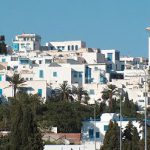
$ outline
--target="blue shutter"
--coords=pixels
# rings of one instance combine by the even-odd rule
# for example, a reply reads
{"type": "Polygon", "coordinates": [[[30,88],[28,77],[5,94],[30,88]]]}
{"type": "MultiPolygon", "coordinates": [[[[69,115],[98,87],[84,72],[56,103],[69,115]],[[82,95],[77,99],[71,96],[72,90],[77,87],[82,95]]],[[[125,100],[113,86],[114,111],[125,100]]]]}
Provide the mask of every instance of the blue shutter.
{"type": "Polygon", "coordinates": [[[0,81],[2,81],[2,75],[0,75],[0,81]]]}
{"type": "Polygon", "coordinates": [[[0,90],[0,94],[1,96],[3,92],[1,88],[0,90]]]}
{"type": "Polygon", "coordinates": [[[38,89],[38,96],[40,96],[41,98],[42,94],[42,89],[38,89]]]}
{"type": "Polygon", "coordinates": [[[112,61],[112,53],[108,53],[107,55],[107,59],[108,61],[112,61]]]}
{"type": "Polygon", "coordinates": [[[89,129],[89,138],[92,139],[94,138],[94,129],[89,129]]]}
{"type": "Polygon", "coordinates": [[[41,78],[45,77],[44,76],[43,70],[40,70],[39,73],[39,77],[41,78]]]}
{"type": "Polygon", "coordinates": [[[96,138],[100,138],[100,133],[98,132],[96,132],[96,138]]]}
{"type": "Polygon", "coordinates": [[[57,77],[57,72],[53,72],[53,77],[57,77]]]}

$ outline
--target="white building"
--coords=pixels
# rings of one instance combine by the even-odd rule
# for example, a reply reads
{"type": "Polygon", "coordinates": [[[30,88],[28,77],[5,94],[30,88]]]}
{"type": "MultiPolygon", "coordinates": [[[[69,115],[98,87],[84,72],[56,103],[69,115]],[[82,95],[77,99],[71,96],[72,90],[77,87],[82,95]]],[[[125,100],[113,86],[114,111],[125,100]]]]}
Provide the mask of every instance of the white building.
{"type": "Polygon", "coordinates": [[[120,52],[119,51],[114,49],[109,49],[111,50],[101,50],[101,53],[104,54],[106,59],[107,59],[108,63],[108,70],[111,71],[121,71],[120,56],[120,52]]]}
{"type": "MultiPolygon", "coordinates": [[[[105,135],[106,131],[108,130],[108,126],[110,122],[110,120],[115,121],[119,124],[117,125],[120,126],[120,124],[119,115],[112,113],[105,113],[103,114],[102,114],[99,120],[93,121],[85,121],[83,122],[82,131],[82,144],[85,145],[86,145],[86,147],[93,145],[93,150],[94,150],[94,146],[96,145],[96,149],[98,150],[103,143],[103,142],[105,135]]],[[[140,122],[138,122],[132,119],[133,126],[134,125],[137,129],[139,133],[141,139],[142,138],[142,134],[141,132],[143,127],[140,126],[140,122]]],[[[127,121],[126,119],[121,122],[122,127],[122,131],[124,130],[129,121],[127,121]]]]}
{"type": "Polygon", "coordinates": [[[24,52],[34,50],[40,50],[41,42],[41,36],[40,36],[36,34],[28,34],[24,33],[20,35],[17,35],[13,41],[13,50],[17,52],[18,51],[22,51],[24,52]]]}
{"type": "Polygon", "coordinates": [[[45,145],[44,148],[44,150],[93,150],[91,149],[86,148],[84,145],[45,145]]]}
{"type": "MultiPolygon", "coordinates": [[[[148,50],[149,58],[148,56],[149,60],[148,58],[149,65],[150,67],[150,35],[148,38],[148,50]]],[[[150,27],[149,27],[147,28],[146,29],[150,34],[150,27]]]]}
{"type": "Polygon", "coordinates": [[[121,64],[122,62],[122,67],[121,65],[122,70],[127,69],[141,69],[146,68],[147,64],[147,60],[148,61],[146,58],[142,57],[135,57],[125,56],[121,56],[120,59],[121,64]]]}
{"type": "Polygon", "coordinates": [[[85,48],[86,47],[86,43],[82,41],[63,41],[61,42],[50,42],[46,43],[46,46],[48,46],[48,49],[51,50],[55,50],[70,51],[76,51],[82,48],[85,48]]]}

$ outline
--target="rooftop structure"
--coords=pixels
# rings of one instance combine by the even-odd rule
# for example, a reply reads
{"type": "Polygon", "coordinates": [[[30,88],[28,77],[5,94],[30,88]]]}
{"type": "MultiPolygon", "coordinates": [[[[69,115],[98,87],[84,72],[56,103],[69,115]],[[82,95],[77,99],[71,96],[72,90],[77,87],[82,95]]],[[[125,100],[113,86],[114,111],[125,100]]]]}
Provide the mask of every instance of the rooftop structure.
{"type": "Polygon", "coordinates": [[[41,45],[41,36],[36,34],[28,34],[24,33],[20,35],[16,35],[15,39],[13,41],[13,50],[16,51],[22,51],[24,52],[32,50],[39,50],[41,45]]]}
{"type": "Polygon", "coordinates": [[[50,50],[54,50],[69,51],[76,51],[82,48],[85,48],[86,47],[86,43],[82,41],[65,41],[59,42],[55,41],[57,42],[50,42],[46,43],[46,46],[48,46],[48,49],[50,50]]]}

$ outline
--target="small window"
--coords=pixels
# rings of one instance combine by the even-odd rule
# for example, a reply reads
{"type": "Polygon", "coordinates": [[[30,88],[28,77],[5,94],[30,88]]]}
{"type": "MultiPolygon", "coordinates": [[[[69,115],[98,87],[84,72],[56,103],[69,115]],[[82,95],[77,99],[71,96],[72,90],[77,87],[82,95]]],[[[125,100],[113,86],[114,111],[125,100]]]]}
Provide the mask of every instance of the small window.
{"type": "Polygon", "coordinates": [[[104,131],[107,131],[108,129],[108,125],[104,125],[104,131]]]}
{"type": "Polygon", "coordinates": [[[28,78],[25,79],[28,80],[28,78]]]}
{"type": "Polygon", "coordinates": [[[39,70],[39,77],[41,78],[45,77],[44,76],[43,70],[39,70]]]}
{"type": "Polygon", "coordinates": [[[33,78],[30,78],[30,80],[33,80],[33,78]]]}
{"type": "Polygon", "coordinates": [[[51,45],[50,50],[54,50],[54,47],[52,46],[51,45]]]}
{"type": "Polygon", "coordinates": [[[56,49],[61,50],[61,47],[59,46],[56,47],[58,48],[56,49]]]}
{"type": "Polygon", "coordinates": [[[112,53],[108,53],[107,55],[107,59],[108,61],[112,61],[113,57],[112,59],[113,56],[112,53]]]}
{"type": "Polygon", "coordinates": [[[92,139],[94,138],[94,129],[89,129],[89,138],[92,139]]]}
{"type": "Polygon", "coordinates": [[[57,72],[53,72],[53,77],[57,77],[57,72]]]}
{"type": "Polygon", "coordinates": [[[78,45],[76,45],[75,48],[75,50],[78,50],[78,45]]]}
{"type": "Polygon", "coordinates": [[[10,70],[10,66],[7,66],[7,70],[10,70]]]}
{"type": "Polygon", "coordinates": [[[43,61],[39,60],[39,64],[42,64],[42,62],[43,61]]]}
{"type": "Polygon", "coordinates": [[[68,50],[70,50],[70,46],[68,46],[68,50]]]}
{"type": "Polygon", "coordinates": [[[74,71],[73,77],[74,76],[76,78],[78,73],[76,72],[78,71],[74,71]]]}
{"type": "Polygon", "coordinates": [[[74,50],[74,45],[72,45],[72,50],[74,50]]]}
{"type": "Polygon", "coordinates": [[[147,92],[143,92],[143,97],[147,97],[147,92]]]}
{"type": "Polygon", "coordinates": [[[121,65],[121,70],[122,72],[125,68],[125,65],[121,65]]]}
{"type": "Polygon", "coordinates": [[[96,138],[100,138],[100,133],[98,132],[96,132],[96,138]]]}
{"type": "Polygon", "coordinates": [[[82,72],[79,72],[79,78],[82,78],[82,72]]]}
{"type": "Polygon", "coordinates": [[[0,97],[3,93],[3,89],[0,89],[0,97]]]}
{"type": "Polygon", "coordinates": [[[25,48],[25,44],[21,44],[21,48],[25,48]]]}
{"type": "Polygon", "coordinates": [[[42,89],[38,89],[38,96],[40,96],[41,98],[42,94],[42,89]]]}
{"type": "Polygon", "coordinates": [[[89,93],[90,95],[94,95],[95,93],[96,92],[92,89],[90,89],[89,93]]]}
{"type": "Polygon", "coordinates": [[[2,58],[2,62],[6,62],[6,59],[4,58],[2,58]]]}
{"type": "Polygon", "coordinates": [[[144,102],[144,100],[139,100],[139,102],[144,102]]]}
{"type": "Polygon", "coordinates": [[[0,81],[2,81],[2,75],[0,75],[0,81]]]}

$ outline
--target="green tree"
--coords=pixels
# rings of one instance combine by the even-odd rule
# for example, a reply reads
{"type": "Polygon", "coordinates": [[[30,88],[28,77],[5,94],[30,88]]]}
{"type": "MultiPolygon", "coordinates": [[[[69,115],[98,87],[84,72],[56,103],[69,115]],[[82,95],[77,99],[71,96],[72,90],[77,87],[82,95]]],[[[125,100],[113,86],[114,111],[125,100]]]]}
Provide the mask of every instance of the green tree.
{"type": "Polygon", "coordinates": [[[132,102],[134,101],[129,100],[128,94],[126,91],[125,95],[125,99],[122,105],[122,116],[127,117],[136,117],[136,105],[132,102]]]}
{"type": "Polygon", "coordinates": [[[16,97],[16,94],[17,90],[21,84],[25,82],[23,79],[24,78],[21,78],[19,74],[14,73],[12,77],[9,77],[9,81],[12,87],[13,87],[14,93],[14,97],[16,97]]]}
{"type": "Polygon", "coordinates": [[[11,124],[11,129],[10,140],[10,144],[11,150],[30,150],[43,150],[43,146],[41,138],[41,135],[37,127],[37,124],[31,107],[28,103],[31,97],[26,94],[21,94],[20,96],[15,98],[16,100],[12,102],[12,114],[11,119],[12,117],[11,124]]]}
{"type": "Polygon", "coordinates": [[[119,138],[120,136],[119,131],[119,127],[117,123],[115,122],[110,121],[107,132],[106,133],[104,138],[103,145],[100,150],[119,150],[119,138]]]}
{"type": "Polygon", "coordinates": [[[60,99],[63,101],[69,101],[70,96],[71,92],[71,90],[67,82],[63,82],[60,86],[60,99]]]}
{"type": "Polygon", "coordinates": [[[81,103],[83,99],[84,97],[84,100],[87,95],[88,95],[87,91],[82,88],[84,87],[73,87],[72,91],[72,95],[73,94],[77,96],[77,100],[81,103]]]}
{"type": "Polygon", "coordinates": [[[117,87],[114,85],[110,84],[106,87],[108,88],[105,88],[102,92],[102,96],[103,100],[106,100],[104,101],[108,100],[109,104],[109,112],[115,112],[115,107],[117,106],[113,105],[116,103],[116,99],[115,101],[114,96],[118,95],[117,94],[117,87]]]}
{"type": "Polygon", "coordinates": [[[123,133],[123,138],[122,136],[123,140],[123,148],[122,146],[123,150],[139,150],[139,140],[140,140],[138,132],[136,126],[135,128],[130,120],[129,122],[125,129],[123,133]]]}
{"type": "Polygon", "coordinates": [[[45,108],[42,116],[38,116],[41,117],[38,119],[41,128],[49,129],[53,126],[57,126],[58,132],[60,132],[67,133],[65,132],[72,133],[77,133],[81,132],[82,121],[85,119],[92,117],[93,117],[93,108],[92,108],[87,105],[83,105],[78,102],[68,102],[62,101],[58,102],[50,101],[45,104],[45,108]]]}
{"type": "Polygon", "coordinates": [[[0,54],[5,54],[6,56],[7,52],[7,48],[5,42],[5,40],[0,40],[0,54]]]}

